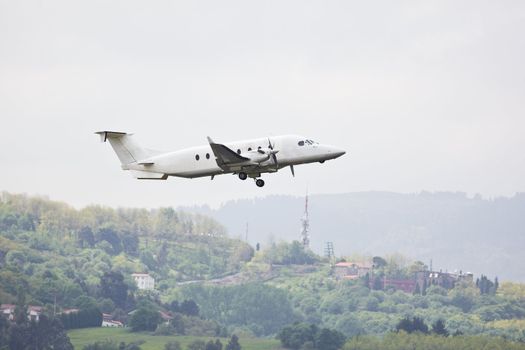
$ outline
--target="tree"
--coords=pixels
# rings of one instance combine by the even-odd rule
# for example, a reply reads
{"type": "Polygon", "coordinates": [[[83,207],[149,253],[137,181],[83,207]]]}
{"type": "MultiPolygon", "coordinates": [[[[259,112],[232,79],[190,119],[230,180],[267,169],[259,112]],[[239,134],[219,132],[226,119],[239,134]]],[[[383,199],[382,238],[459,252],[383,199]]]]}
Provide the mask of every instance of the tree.
{"type": "Polygon", "coordinates": [[[49,349],[60,350],[73,350],[73,347],[61,323],[58,319],[49,319],[46,315],[41,315],[38,322],[33,321],[23,324],[15,324],[11,325],[10,333],[9,346],[10,349],[29,350],[45,350],[49,349]]]}
{"type": "Polygon", "coordinates": [[[113,254],[117,255],[118,254],[122,251],[122,243],[120,238],[116,230],[111,227],[103,227],[98,230],[97,234],[99,242],[100,241],[106,241],[111,244],[113,250],[113,254]]]}
{"type": "Polygon", "coordinates": [[[421,318],[417,317],[413,317],[411,320],[409,317],[406,317],[401,320],[400,320],[396,326],[396,330],[397,332],[401,331],[405,331],[407,333],[420,332],[424,334],[428,334],[428,327],[421,318]]]}
{"type": "Polygon", "coordinates": [[[328,329],[323,327],[319,333],[316,338],[314,344],[315,348],[321,350],[337,350],[341,348],[344,344],[346,340],[345,336],[341,333],[335,330],[328,329]]]}
{"type": "Polygon", "coordinates": [[[93,327],[100,327],[102,324],[103,318],[102,314],[99,309],[95,307],[90,308],[66,314],[61,314],[60,319],[66,329],[71,329],[93,327]]]}
{"type": "Polygon", "coordinates": [[[173,315],[173,319],[171,320],[171,324],[175,333],[179,335],[184,335],[185,333],[185,325],[183,317],[180,313],[174,313],[173,315]]]}
{"type": "Polygon", "coordinates": [[[449,334],[445,326],[445,322],[441,319],[439,319],[433,324],[432,325],[432,333],[443,336],[447,337],[449,334]]]}
{"type": "Polygon", "coordinates": [[[169,342],[165,344],[164,350],[182,350],[182,348],[179,342],[177,341],[169,341],[169,342]]]}
{"type": "Polygon", "coordinates": [[[415,295],[419,295],[421,294],[421,290],[419,286],[419,283],[416,282],[416,286],[414,291],[413,294],[415,295]]]}
{"type": "Polygon", "coordinates": [[[92,231],[90,227],[86,226],[84,226],[78,233],[78,242],[81,248],[88,247],[93,247],[95,243],[95,239],[92,231]]]}
{"type": "Polygon", "coordinates": [[[241,350],[241,345],[239,344],[239,340],[237,336],[234,333],[231,337],[231,338],[225,348],[225,350],[241,350]]]}
{"type": "Polygon", "coordinates": [[[101,297],[110,299],[114,302],[117,307],[124,309],[126,304],[128,285],[124,281],[124,277],[121,272],[112,271],[104,273],[101,279],[100,287],[100,291],[101,297]]]}
{"type": "Polygon", "coordinates": [[[206,342],[205,350],[222,350],[222,344],[219,339],[216,339],[215,343],[213,340],[209,340],[207,344],[206,342]]]}
{"type": "Polygon", "coordinates": [[[161,322],[161,318],[158,311],[150,308],[138,308],[132,315],[129,324],[133,332],[144,331],[154,331],[159,323],[161,322]]]}
{"type": "Polygon", "coordinates": [[[198,316],[199,314],[199,308],[195,301],[190,299],[191,300],[185,300],[181,303],[179,308],[180,312],[181,313],[190,316],[198,316]]]}
{"type": "Polygon", "coordinates": [[[372,260],[373,260],[373,264],[374,268],[382,268],[386,266],[387,266],[387,261],[383,258],[379,256],[374,256],[372,260]]]}
{"type": "Polygon", "coordinates": [[[139,247],[139,240],[137,236],[133,234],[129,233],[124,233],[122,236],[121,240],[123,249],[126,253],[134,256],[138,255],[139,247]]]}
{"type": "Polygon", "coordinates": [[[188,345],[188,350],[206,350],[206,344],[203,340],[197,339],[199,340],[195,340],[188,345]]]}
{"type": "Polygon", "coordinates": [[[376,276],[374,279],[372,289],[375,290],[382,290],[383,288],[383,282],[380,276],[376,276]]]}
{"type": "Polygon", "coordinates": [[[301,348],[305,342],[311,341],[315,341],[315,338],[318,331],[317,327],[314,325],[310,325],[303,323],[297,323],[285,327],[278,333],[277,337],[281,342],[283,346],[287,348],[296,350],[301,348]]]}

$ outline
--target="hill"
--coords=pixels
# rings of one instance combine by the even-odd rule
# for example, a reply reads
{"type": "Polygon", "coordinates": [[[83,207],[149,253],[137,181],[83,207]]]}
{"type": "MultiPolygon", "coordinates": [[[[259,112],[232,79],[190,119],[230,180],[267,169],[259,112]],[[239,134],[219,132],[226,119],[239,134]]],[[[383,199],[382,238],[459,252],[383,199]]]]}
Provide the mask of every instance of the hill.
{"type": "MultiPolygon", "coordinates": [[[[215,220],[203,214],[190,214],[184,211],[162,208],[152,210],[123,208],[116,209],[94,206],[77,210],[65,204],[41,198],[3,193],[0,197],[0,303],[43,305],[43,312],[52,317],[67,308],[76,308],[86,311],[98,309],[116,320],[133,325],[134,315],[154,315],[144,328],[157,337],[169,334],[200,336],[226,336],[234,333],[244,338],[274,336],[285,326],[297,322],[305,322],[334,329],[349,337],[365,334],[382,335],[391,332],[403,317],[418,317],[430,325],[442,319],[450,334],[500,336],[517,341],[525,340],[525,293],[523,285],[512,283],[498,283],[497,279],[483,277],[447,283],[432,280],[407,293],[394,286],[385,284],[387,280],[406,281],[414,276],[414,272],[429,272],[423,263],[397,255],[377,257],[366,275],[339,275],[330,262],[303,248],[299,242],[275,242],[256,251],[244,242],[227,236],[225,228],[215,220]],[[131,277],[132,272],[147,272],[156,279],[156,289],[149,291],[138,290],[131,277]],[[158,326],[162,315],[173,321],[170,327],[158,326]]],[[[72,328],[78,326],[74,317],[70,319],[63,317],[64,324],[72,328]]],[[[282,212],[271,220],[287,222],[282,212]]],[[[344,215],[342,210],[331,212],[334,217],[344,215]]],[[[312,212],[323,211],[313,206],[312,212]]]]}
{"type": "MultiPolygon", "coordinates": [[[[337,255],[366,254],[384,255],[398,253],[429,264],[432,258],[434,268],[452,271],[460,270],[497,276],[502,280],[511,280],[525,282],[525,261],[522,257],[522,249],[525,245],[525,194],[518,194],[510,198],[484,199],[478,196],[470,198],[463,193],[436,193],[402,194],[386,192],[363,192],[357,193],[322,195],[311,195],[309,199],[311,246],[316,253],[323,254],[325,241],[333,241],[337,255]]],[[[304,210],[304,198],[285,196],[270,196],[265,198],[231,201],[214,210],[204,207],[184,208],[185,210],[209,215],[224,224],[230,235],[244,237],[247,222],[249,226],[249,241],[253,244],[260,242],[263,246],[270,240],[291,240],[299,238],[300,220],[304,210]]]]}
{"type": "MultiPolygon", "coordinates": [[[[5,303],[14,303],[21,292],[27,293],[27,302],[39,305],[57,303],[62,307],[77,307],[86,303],[85,296],[104,299],[100,291],[102,277],[111,272],[121,273],[132,294],[137,288],[130,275],[135,272],[147,272],[159,281],[157,289],[161,291],[174,286],[181,281],[217,278],[239,272],[243,262],[249,260],[253,254],[253,249],[244,242],[228,238],[222,225],[208,217],[165,208],[152,210],[125,208],[115,209],[97,206],[92,206],[77,210],[66,204],[42,198],[2,193],[0,199],[0,302],[5,303]]],[[[102,311],[109,312],[113,310],[111,301],[107,301],[102,311]]]]}

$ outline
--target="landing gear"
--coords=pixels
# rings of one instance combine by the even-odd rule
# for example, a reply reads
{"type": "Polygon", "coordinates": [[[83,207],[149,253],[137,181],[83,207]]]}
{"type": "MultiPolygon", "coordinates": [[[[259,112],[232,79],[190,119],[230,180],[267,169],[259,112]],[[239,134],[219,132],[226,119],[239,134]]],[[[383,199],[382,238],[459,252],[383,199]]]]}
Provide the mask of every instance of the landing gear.
{"type": "Polygon", "coordinates": [[[257,179],[255,182],[258,187],[263,187],[265,183],[264,180],[260,179],[257,179]]]}
{"type": "Polygon", "coordinates": [[[248,176],[245,172],[240,172],[238,175],[239,179],[244,180],[246,180],[248,176]]]}

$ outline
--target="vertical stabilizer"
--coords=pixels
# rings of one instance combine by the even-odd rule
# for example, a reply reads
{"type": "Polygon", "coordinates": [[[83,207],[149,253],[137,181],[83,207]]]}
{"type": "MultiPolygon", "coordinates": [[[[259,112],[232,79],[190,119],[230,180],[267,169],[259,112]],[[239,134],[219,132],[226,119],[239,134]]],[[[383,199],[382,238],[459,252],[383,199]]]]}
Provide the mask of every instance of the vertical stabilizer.
{"type": "Polygon", "coordinates": [[[134,135],[123,132],[104,131],[95,132],[100,136],[102,142],[109,141],[116,154],[123,165],[137,162],[143,160],[156,154],[157,152],[145,149],[138,145],[133,138],[134,135]]]}

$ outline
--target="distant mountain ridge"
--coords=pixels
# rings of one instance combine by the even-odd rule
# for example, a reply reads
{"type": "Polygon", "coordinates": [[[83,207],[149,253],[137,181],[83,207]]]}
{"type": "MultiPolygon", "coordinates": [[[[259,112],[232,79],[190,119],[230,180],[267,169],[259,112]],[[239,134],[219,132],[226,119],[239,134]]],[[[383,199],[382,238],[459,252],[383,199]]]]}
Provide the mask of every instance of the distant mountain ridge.
{"type": "MultiPolygon", "coordinates": [[[[471,198],[460,192],[423,192],[416,194],[403,194],[387,192],[359,192],[355,193],[311,195],[309,199],[311,246],[315,252],[322,254],[325,242],[333,241],[336,255],[346,255],[354,253],[376,255],[399,253],[429,264],[432,258],[434,268],[452,271],[456,269],[491,276],[497,276],[502,280],[525,281],[525,261],[524,257],[525,241],[525,194],[521,193],[508,198],[484,199],[479,196],[471,198]]],[[[269,196],[264,198],[230,201],[214,211],[207,207],[184,208],[185,210],[208,214],[226,226],[230,235],[245,238],[248,223],[248,239],[252,244],[259,242],[263,245],[273,237],[276,241],[299,239],[300,221],[304,211],[304,198],[288,196],[269,196]]]]}

